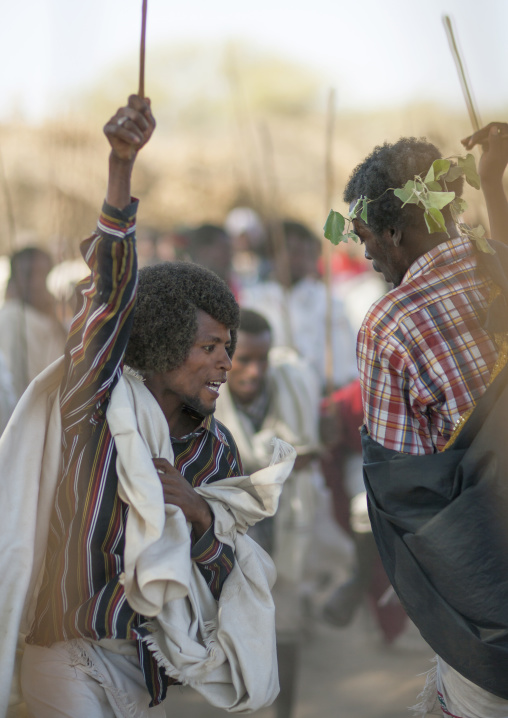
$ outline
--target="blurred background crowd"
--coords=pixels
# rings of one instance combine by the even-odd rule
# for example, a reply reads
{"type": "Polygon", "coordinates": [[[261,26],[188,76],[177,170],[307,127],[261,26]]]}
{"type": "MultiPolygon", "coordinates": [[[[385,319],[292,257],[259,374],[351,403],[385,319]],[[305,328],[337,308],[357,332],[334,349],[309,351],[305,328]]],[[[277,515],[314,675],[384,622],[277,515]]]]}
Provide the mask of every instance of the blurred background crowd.
{"type": "MultiPolygon", "coordinates": [[[[365,17],[351,17],[341,25],[341,10],[321,0],[316,5],[315,27],[309,24],[309,9],[294,8],[294,21],[303,32],[298,45],[317,47],[323,31],[321,63],[342,61],[340,78],[319,71],[317,59],[289,47],[283,28],[292,35],[289,8],[261,6],[269,47],[249,38],[235,41],[211,38],[203,29],[206,18],[186,29],[187,41],[163,42],[157,14],[162,4],[154,0],[149,17],[156,42],[150,49],[146,85],[159,123],[155,138],[139,160],[133,184],[141,200],[137,238],[140,267],[165,261],[192,261],[212,269],[227,282],[243,310],[238,346],[228,384],[218,401],[217,416],[232,429],[248,472],[266,463],[271,438],[277,434],[297,447],[298,459],[274,522],[260,526],[255,538],[272,554],[280,574],[276,589],[281,695],[275,707],[278,718],[315,715],[312,704],[326,694],[328,711],[348,693],[337,678],[368,665],[369,679],[364,685],[377,695],[370,714],[361,699],[361,685],[354,695],[359,716],[383,715],[383,684],[390,687],[386,716],[396,717],[395,705],[406,700],[403,665],[425,669],[427,655],[390,589],[377,557],[366,512],[358,428],[362,421],[355,355],[356,334],[367,309],[388,288],[366,261],[361,247],[350,242],[325,253],[322,227],[329,210],[325,171],[327,156],[331,158],[334,208],[344,211],[340,193],[352,169],[378,144],[405,136],[424,136],[449,156],[461,153],[459,139],[471,133],[457,85],[456,96],[439,86],[441,67],[444,87],[455,71],[440,52],[447,52],[439,17],[447,4],[434,0],[404,16],[408,5],[397,0],[365,7],[365,17]],[[326,142],[328,82],[338,79],[333,142],[326,142]],[[366,635],[369,653],[375,642],[385,658],[357,652],[366,635]],[[395,58],[381,51],[394,40],[405,46],[395,58]],[[391,678],[372,667],[394,662],[391,678]],[[333,61],[329,25],[336,25],[333,61]],[[389,658],[388,646],[403,646],[407,647],[389,658]],[[422,31],[431,16],[432,34],[422,31]]],[[[32,86],[33,103],[5,77],[0,117],[0,431],[29,382],[62,353],[73,310],[73,290],[88,269],[78,253],[79,240],[92,232],[104,190],[105,144],[96,123],[135,89],[135,55],[118,44],[118,27],[130,43],[137,32],[138,3],[114,1],[105,8],[90,2],[89,14],[95,16],[98,43],[107,43],[106,28],[117,55],[90,78],[55,49],[53,60],[86,83],[75,88],[67,78],[54,105],[32,86]]],[[[501,38],[495,43],[504,12],[500,2],[487,2],[488,11],[474,21],[472,3],[447,3],[472,14],[461,26],[468,41],[467,53],[484,71],[479,94],[485,104],[484,121],[506,117],[506,93],[500,90],[501,38]]],[[[22,7],[45,26],[55,21],[51,43],[82,48],[90,18],[50,1],[9,7],[14,26],[22,27],[22,7]]],[[[11,74],[28,67],[35,83],[41,74],[35,51],[39,42],[28,28],[11,74]]],[[[488,226],[481,195],[467,188],[468,222],[488,226]]],[[[186,699],[178,692],[178,714],[194,710],[211,718],[219,712],[186,699]]],[[[231,33],[234,11],[217,3],[216,13],[231,33]]],[[[91,68],[100,58],[97,48],[89,49],[91,68]]],[[[247,16],[245,28],[261,21],[247,16]]],[[[47,97],[56,97],[53,84],[47,97]]]]}

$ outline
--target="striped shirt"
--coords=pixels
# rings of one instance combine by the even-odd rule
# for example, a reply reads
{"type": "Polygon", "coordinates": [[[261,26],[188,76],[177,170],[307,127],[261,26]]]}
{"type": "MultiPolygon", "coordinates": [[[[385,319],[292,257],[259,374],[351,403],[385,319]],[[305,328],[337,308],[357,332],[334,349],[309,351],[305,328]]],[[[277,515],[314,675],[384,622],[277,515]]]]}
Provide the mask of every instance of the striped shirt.
{"type": "MultiPolygon", "coordinates": [[[[168,682],[140,641],[146,634],[145,619],[130,608],[119,578],[122,572],[127,508],[117,494],[116,449],[106,419],[106,411],[112,390],[122,373],[124,354],[131,330],[137,287],[137,264],[134,231],[137,205],[136,200],[122,212],[104,204],[96,233],[82,243],[82,252],[92,275],[79,284],[77,293],[79,305],[71,327],[65,350],[65,370],[61,388],[62,446],[63,450],[62,473],[57,488],[50,526],[43,582],[38,599],[34,623],[26,641],[42,645],[78,637],[96,640],[107,638],[138,640],[138,655],[154,705],[165,697],[168,682]]],[[[176,467],[193,486],[243,473],[237,450],[229,433],[210,416],[190,436],[174,441],[176,467]]],[[[212,526],[192,547],[191,554],[216,598],[234,563],[233,550],[216,539],[212,526]]]]}
{"type": "Polygon", "coordinates": [[[461,415],[473,406],[485,390],[498,355],[498,351],[492,337],[482,328],[494,284],[478,265],[478,254],[470,240],[459,238],[441,244],[421,256],[410,266],[401,284],[376,302],[369,311],[359,333],[357,351],[366,426],[372,438],[387,448],[414,455],[432,453],[443,449],[461,415]]]}

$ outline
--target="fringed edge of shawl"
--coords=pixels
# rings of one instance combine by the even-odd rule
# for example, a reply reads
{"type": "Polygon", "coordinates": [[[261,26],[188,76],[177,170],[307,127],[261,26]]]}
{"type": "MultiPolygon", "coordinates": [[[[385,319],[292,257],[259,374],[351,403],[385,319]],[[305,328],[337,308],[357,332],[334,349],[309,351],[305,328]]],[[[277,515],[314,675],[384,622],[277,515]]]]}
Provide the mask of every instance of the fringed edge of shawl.
{"type": "Polygon", "coordinates": [[[270,466],[280,463],[289,457],[296,454],[294,447],[290,444],[286,442],[281,439],[274,437],[271,442],[271,446],[273,446],[273,454],[270,462],[270,466]]]}
{"type": "Polygon", "coordinates": [[[425,673],[419,675],[426,675],[426,680],[425,685],[421,693],[417,697],[418,703],[408,708],[411,711],[422,718],[428,715],[441,715],[437,692],[437,655],[430,661],[435,665],[425,673]],[[437,707],[439,713],[434,713],[437,707]]]}
{"type": "MultiPolygon", "coordinates": [[[[161,648],[154,635],[150,634],[141,639],[148,649],[159,667],[162,668],[169,677],[177,680],[184,685],[187,685],[194,688],[204,683],[204,679],[200,679],[188,674],[195,670],[195,666],[192,666],[191,670],[187,672],[176,668],[169,660],[161,648]]],[[[213,670],[220,665],[222,651],[219,652],[219,645],[216,639],[216,621],[211,621],[206,623],[215,628],[204,640],[204,645],[208,655],[202,665],[202,671],[213,670]]]]}
{"type": "Polygon", "coordinates": [[[96,667],[92,658],[78,639],[69,641],[68,646],[71,658],[76,664],[85,665],[87,673],[97,681],[103,688],[107,690],[114,700],[118,707],[127,718],[135,718],[138,714],[138,707],[137,703],[132,701],[130,696],[124,691],[120,690],[111,684],[100,671],[96,667]]]}

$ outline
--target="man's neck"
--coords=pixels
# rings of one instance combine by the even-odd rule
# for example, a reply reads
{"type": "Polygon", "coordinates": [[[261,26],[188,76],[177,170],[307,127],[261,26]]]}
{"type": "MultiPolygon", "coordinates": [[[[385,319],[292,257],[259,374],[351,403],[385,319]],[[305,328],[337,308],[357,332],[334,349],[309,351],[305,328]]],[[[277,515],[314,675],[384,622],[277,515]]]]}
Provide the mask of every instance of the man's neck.
{"type": "Polygon", "coordinates": [[[203,421],[203,417],[197,414],[191,409],[182,405],[180,413],[175,419],[172,426],[168,421],[171,436],[177,439],[181,438],[195,431],[202,422],[203,421]]]}
{"type": "Polygon", "coordinates": [[[156,400],[160,407],[165,417],[169,427],[171,436],[176,438],[180,438],[190,433],[196,429],[203,420],[199,415],[184,404],[175,394],[165,392],[161,387],[157,380],[157,376],[147,378],[145,384],[156,400]]]}

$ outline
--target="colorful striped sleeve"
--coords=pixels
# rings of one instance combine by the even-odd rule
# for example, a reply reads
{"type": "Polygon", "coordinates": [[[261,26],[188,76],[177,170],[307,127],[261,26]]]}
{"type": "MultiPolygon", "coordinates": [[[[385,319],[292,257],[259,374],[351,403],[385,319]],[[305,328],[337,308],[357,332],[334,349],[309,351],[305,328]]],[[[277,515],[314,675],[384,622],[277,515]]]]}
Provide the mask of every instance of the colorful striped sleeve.
{"type": "Polygon", "coordinates": [[[96,424],[102,412],[101,405],[108,396],[121,373],[121,366],[131,329],[137,284],[137,264],[135,244],[135,219],[138,202],[134,200],[128,207],[121,211],[105,203],[95,233],[81,244],[82,253],[91,271],[91,275],[77,286],[78,307],[71,326],[65,350],[65,375],[62,383],[61,406],[64,431],[74,433],[83,431],[83,421],[89,425],[96,424]]]}
{"type": "Polygon", "coordinates": [[[219,541],[216,537],[214,531],[213,523],[209,528],[192,547],[191,552],[191,559],[196,562],[201,573],[205,579],[215,599],[218,600],[224,583],[232,569],[235,561],[233,548],[219,541]]]}

